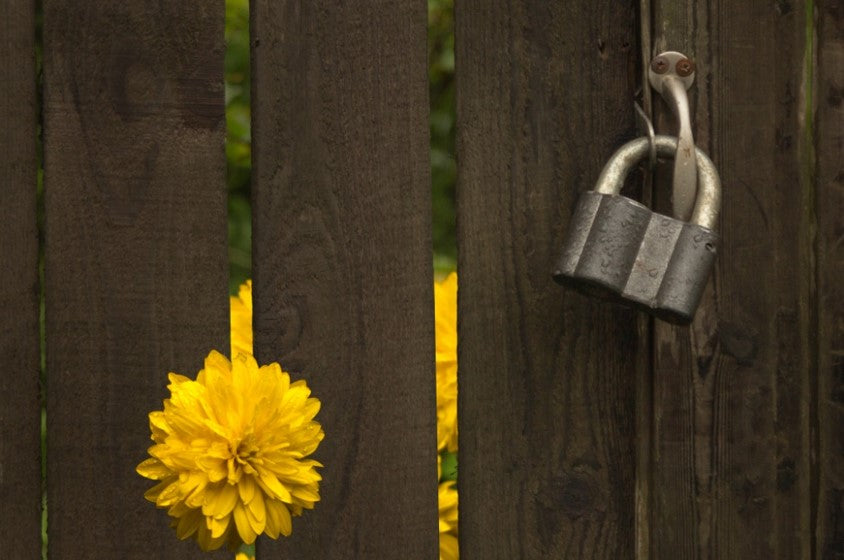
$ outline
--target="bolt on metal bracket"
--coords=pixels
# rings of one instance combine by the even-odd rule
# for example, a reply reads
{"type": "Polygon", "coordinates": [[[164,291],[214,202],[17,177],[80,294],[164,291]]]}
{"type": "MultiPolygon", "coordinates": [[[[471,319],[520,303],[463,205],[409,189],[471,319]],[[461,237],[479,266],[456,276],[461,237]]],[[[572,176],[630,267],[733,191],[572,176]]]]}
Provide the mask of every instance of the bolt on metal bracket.
{"type": "Polygon", "coordinates": [[[691,60],[681,53],[673,51],[666,51],[656,56],[651,62],[648,74],[650,84],[671,107],[679,126],[677,149],[675,160],[672,191],[673,212],[677,219],[686,221],[690,218],[697,193],[697,163],[687,91],[694,82],[695,66],[691,60]]]}

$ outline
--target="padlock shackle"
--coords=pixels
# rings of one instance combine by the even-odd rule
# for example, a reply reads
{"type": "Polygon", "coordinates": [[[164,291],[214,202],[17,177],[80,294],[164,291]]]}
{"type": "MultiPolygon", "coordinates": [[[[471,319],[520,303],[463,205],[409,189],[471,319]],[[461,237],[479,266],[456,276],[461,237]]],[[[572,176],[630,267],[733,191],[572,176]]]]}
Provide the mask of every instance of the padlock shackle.
{"type": "MultiPolygon", "coordinates": [[[[721,203],[721,188],[720,179],[713,163],[702,150],[696,148],[698,187],[691,222],[713,230],[716,226],[721,203]]],[[[647,157],[650,149],[650,138],[642,137],[628,142],[615,152],[603,169],[593,190],[601,194],[618,195],[628,174],[636,164],[647,157]]],[[[663,135],[656,135],[653,140],[656,146],[658,155],[667,158],[673,158],[677,149],[677,138],[663,135]]]]}

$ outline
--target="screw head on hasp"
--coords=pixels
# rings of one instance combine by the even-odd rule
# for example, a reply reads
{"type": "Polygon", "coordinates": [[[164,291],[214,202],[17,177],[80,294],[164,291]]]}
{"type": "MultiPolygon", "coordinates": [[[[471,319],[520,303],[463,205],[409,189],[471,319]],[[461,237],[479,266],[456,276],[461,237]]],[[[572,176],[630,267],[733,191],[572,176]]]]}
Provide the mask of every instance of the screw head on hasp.
{"type": "Polygon", "coordinates": [[[687,77],[691,75],[695,72],[695,65],[693,61],[687,58],[683,58],[675,63],[675,71],[679,77],[687,77]]]}
{"type": "Polygon", "coordinates": [[[670,66],[669,62],[666,57],[662,56],[658,56],[652,60],[651,65],[652,71],[658,74],[664,74],[668,71],[670,66]]]}
{"type": "Polygon", "coordinates": [[[695,76],[696,66],[693,60],[680,52],[672,51],[667,51],[659,54],[652,59],[649,66],[648,79],[651,86],[662,94],[664,80],[673,77],[680,78],[684,88],[687,90],[693,85],[695,76]]]}

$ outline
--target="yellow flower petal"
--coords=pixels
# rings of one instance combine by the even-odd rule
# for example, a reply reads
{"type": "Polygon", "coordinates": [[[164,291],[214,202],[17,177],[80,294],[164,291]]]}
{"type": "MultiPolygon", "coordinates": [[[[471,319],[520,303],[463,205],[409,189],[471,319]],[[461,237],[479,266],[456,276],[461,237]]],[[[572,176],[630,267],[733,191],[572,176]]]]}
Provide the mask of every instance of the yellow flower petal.
{"type": "Polygon", "coordinates": [[[170,374],[170,398],[165,400],[163,410],[150,413],[150,428],[155,444],[148,449],[150,457],[137,465],[138,474],[159,482],[145,493],[146,498],[167,511],[179,538],[194,538],[203,550],[213,550],[225,544],[233,548],[253,542],[258,534],[265,533],[273,537],[291,532],[291,517],[313,507],[319,499],[320,463],[310,458],[325,435],[314,417],[321,407],[303,380],[291,383],[289,375],[276,364],[259,367],[251,355],[238,355],[232,362],[218,352],[210,352],[195,381],[177,374],[170,374]]]}
{"type": "Polygon", "coordinates": [[[241,504],[237,504],[234,510],[233,515],[238,533],[245,544],[249,544],[253,543],[257,535],[250,524],[245,508],[241,504]]]}
{"type": "Polygon", "coordinates": [[[227,516],[222,518],[206,517],[206,524],[211,533],[211,537],[215,539],[224,535],[229,525],[229,517],[227,516]]]}
{"type": "Polygon", "coordinates": [[[160,480],[173,475],[173,471],[166,466],[157,458],[148,458],[136,467],[136,472],[146,478],[154,480],[160,480]]]}
{"type": "Polygon", "coordinates": [[[173,482],[173,479],[166,479],[155,486],[147,490],[144,495],[145,499],[154,503],[156,503],[161,492],[173,482]]]}
{"type": "Polygon", "coordinates": [[[435,317],[436,365],[437,414],[438,450],[457,451],[457,445],[457,310],[458,282],[456,273],[451,273],[444,281],[434,284],[435,317]]]}
{"type": "Polygon", "coordinates": [[[238,492],[235,486],[223,483],[216,485],[206,490],[202,510],[203,515],[220,519],[229,515],[234,508],[238,500],[238,492]]]}
{"type": "Polygon", "coordinates": [[[178,519],[178,523],[176,525],[176,533],[178,538],[182,540],[188,538],[196,532],[205,519],[198,511],[194,510],[189,512],[178,519]]]}
{"type": "Polygon", "coordinates": [[[439,484],[438,491],[439,522],[440,544],[440,556],[441,560],[449,559],[454,560],[458,559],[458,543],[457,539],[458,519],[458,495],[454,481],[448,481],[439,484]]]}
{"type": "Polygon", "coordinates": [[[269,500],[266,502],[267,516],[267,533],[270,537],[277,538],[279,534],[286,536],[290,535],[292,531],[292,522],[290,512],[286,504],[277,500],[269,500]]]}
{"type": "Polygon", "coordinates": [[[257,493],[252,501],[244,507],[247,513],[247,518],[251,527],[256,534],[260,534],[264,531],[266,524],[266,514],[265,503],[261,493],[257,493]]]}
{"type": "Polygon", "coordinates": [[[291,494],[289,490],[281,484],[277,477],[265,469],[260,469],[258,470],[260,476],[259,483],[264,487],[265,491],[273,497],[289,504],[292,500],[291,494]]]}
{"type": "Polygon", "coordinates": [[[252,283],[249,279],[246,283],[240,286],[238,296],[231,296],[230,301],[231,341],[231,354],[233,358],[240,353],[252,355],[253,349],[252,320],[253,313],[252,298],[252,283]]]}
{"type": "Polygon", "coordinates": [[[458,540],[455,535],[447,534],[440,534],[440,560],[459,560],[459,549],[458,540]]]}
{"type": "Polygon", "coordinates": [[[257,491],[259,490],[252,476],[245,476],[237,486],[242,503],[249,504],[253,499],[257,491]]]}

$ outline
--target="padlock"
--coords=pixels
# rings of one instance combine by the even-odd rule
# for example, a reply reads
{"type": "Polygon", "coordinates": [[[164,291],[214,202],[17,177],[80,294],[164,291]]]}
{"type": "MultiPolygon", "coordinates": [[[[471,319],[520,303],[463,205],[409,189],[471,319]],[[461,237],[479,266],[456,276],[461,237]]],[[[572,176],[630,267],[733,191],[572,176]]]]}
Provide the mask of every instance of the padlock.
{"type": "MultiPolygon", "coordinates": [[[[710,159],[697,148],[698,189],[691,221],[686,222],[654,212],[642,204],[619,194],[628,172],[649,154],[651,139],[644,137],[629,142],[616,151],[604,168],[594,189],[580,194],[569,228],[561,256],[553,274],[557,282],[588,294],[642,309],[664,320],[679,324],[687,324],[692,320],[715,260],[719,236],[714,231],[720,207],[721,192],[718,174],[710,159]]],[[[673,157],[677,148],[677,138],[657,135],[652,138],[661,157],[673,157]]]]}

